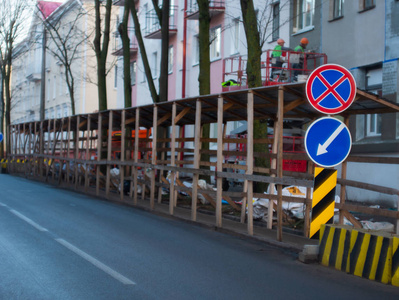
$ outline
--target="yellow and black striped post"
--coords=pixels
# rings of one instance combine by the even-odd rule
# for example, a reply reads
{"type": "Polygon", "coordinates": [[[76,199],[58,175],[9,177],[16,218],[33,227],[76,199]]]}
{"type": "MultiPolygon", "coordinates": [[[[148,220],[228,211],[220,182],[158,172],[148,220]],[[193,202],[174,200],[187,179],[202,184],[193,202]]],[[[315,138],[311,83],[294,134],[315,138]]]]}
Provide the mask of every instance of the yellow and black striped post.
{"type": "Polygon", "coordinates": [[[315,172],[313,195],[312,204],[312,217],[310,227],[310,231],[309,238],[318,237],[319,230],[322,224],[332,223],[334,214],[335,201],[335,194],[337,178],[337,170],[331,169],[327,169],[316,167],[315,172]]]}

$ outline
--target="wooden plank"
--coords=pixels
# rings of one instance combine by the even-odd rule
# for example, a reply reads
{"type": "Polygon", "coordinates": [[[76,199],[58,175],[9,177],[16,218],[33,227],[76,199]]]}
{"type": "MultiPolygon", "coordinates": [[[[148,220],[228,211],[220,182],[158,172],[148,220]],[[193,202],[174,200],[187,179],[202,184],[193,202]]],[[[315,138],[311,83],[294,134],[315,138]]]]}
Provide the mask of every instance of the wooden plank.
{"type": "MultiPolygon", "coordinates": [[[[158,110],[158,106],[154,104],[153,117],[153,127],[152,134],[153,138],[152,145],[152,154],[151,163],[156,166],[157,145],[157,128],[158,110]]],[[[155,191],[156,185],[155,187],[156,173],[156,169],[152,169],[151,183],[150,194],[150,207],[152,211],[154,208],[155,195],[155,191]]]]}
{"type": "Polygon", "coordinates": [[[186,107],[174,118],[173,119],[175,124],[177,124],[186,114],[190,112],[191,108],[190,107],[186,107]]]}
{"type": "MultiPolygon", "coordinates": [[[[201,135],[201,117],[202,103],[198,98],[196,101],[196,114],[195,121],[194,136],[195,134],[194,141],[194,157],[193,168],[199,171],[200,165],[200,155],[201,141],[200,143],[201,135]]],[[[192,221],[196,221],[197,217],[197,213],[198,191],[198,186],[199,174],[195,173],[193,175],[192,197],[191,210],[191,217],[192,221]]]]}
{"type": "Polygon", "coordinates": [[[170,118],[172,114],[170,113],[166,113],[163,117],[158,120],[157,125],[158,126],[159,126],[164,122],[170,118]]]}
{"type": "Polygon", "coordinates": [[[357,212],[371,215],[376,216],[387,217],[397,219],[399,219],[399,211],[387,210],[388,209],[373,208],[361,205],[355,204],[349,204],[347,203],[343,204],[339,203],[335,203],[335,207],[341,210],[345,210],[353,212],[357,212]]]}
{"type": "MultiPolygon", "coordinates": [[[[172,122],[171,143],[171,161],[170,166],[174,167],[175,166],[176,166],[175,162],[176,158],[175,159],[176,151],[175,153],[176,143],[176,124],[174,120],[176,119],[176,103],[173,103],[172,108],[172,122]]],[[[172,216],[174,213],[175,193],[175,186],[174,182],[175,176],[175,172],[173,171],[171,172],[170,185],[170,190],[169,212],[172,216]]]]}
{"type": "MultiPolygon", "coordinates": [[[[278,92],[278,105],[277,120],[279,128],[278,135],[277,137],[278,141],[277,174],[278,177],[281,178],[283,177],[283,123],[284,98],[284,90],[280,85],[278,92]]],[[[277,211],[277,240],[282,242],[282,218],[283,214],[282,207],[282,186],[283,185],[279,184],[277,190],[278,190],[277,211]]]]}
{"type": "MultiPolygon", "coordinates": [[[[274,128],[273,133],[274,131],[274,136],[272,148],[272,153],[277,155],[276,156],[276,157],[272,159],[271,164],[271,169],[276,169],[277,167],[277,159],[278,143],[278,139],[277,137],[279,133],[280,127],[279,125],[278,127],[278,122],[274,122],[274,128]]],[[[268,209],[267,229],[272,229],[273,221],[274,202],[269,198],[268,209]]],[[[274,191],[275,187],[275,183],[271,183],[269,189],[269,193],[275,192],[274,191]]],[[[276,174],[271,174],[271,177],[276,177],[276,174]]]]}
{"type": "Polygon", "coordinates": [[[346,210],[340,210],[340,218],[342,213],[342,216],[347,218],[354,226],[356,228],[363,228],[362,224],[349,212],[346,210]]]}
{"type": "MultiPolygon", "coordinates": [[[[113,111],[109,111],[109,117],[108,132],[107,151],[107,160],[111,160],[112,156],[111,148],[112,146],[112,141],[113,121],[113,111]]],[[[110,182],[111,180],[110,175],[110,171],[111,165],[108,163],[106,167],[106,188],[105,186],[106,192],[105,191],[106,198],[109,198],[110,186],[110,182]]]]}
{"type": "MultiPolygon", "coordinates": [[[[217,169],[219,172],[222,171],[223,157],[223,109],[224,101],[222,96],[218,98],[217,121],[217,169]]],[[[218,177],[216,180],[217,190],[216,205],[216,209],[215,213],[216,217],[216,227],[222,227],[222,191],[223,193],[222,184],[223,178],[218,177]]]]}
{"type": "Polygon", "coordinates": [[[342,179],[344,178],[338,178],[336,182],[342,186],[350,186],[354,187],[382,193],[391,195],[395,195],[399,194],[399,190],[397,189],[385,187],[377,185],[360,182],[352,180],[342,179]]]}
{"type": "MultiPolygon", "coordinates": [[[[89,144],[90,140],[91,122],[91,115],[88,115],[87,123],[86,140],[86,160],[90,160],[89,155],[89,144]]],[[[87,193],[89,186],[89,179],[90,181],[89,174],[89,165],[87,164],[85,164],[85,192],[87,193]]]]}
{"type": "Polygon", "coordinates": [[[74,171],[75,177],[75,190],[77,189],[78,185],[78,165],[76,161],[78,159],[79,149],[79,126],[78,126],[80,122],[80,115],[78,115],[76,120],[77,124],[77,128],[75,132],[76,136],[75,137],[75,151],[74,156],[75,160],[74,163],[74,167],[75,173],[74,171]]]}
{"type": "MultiPolygon", "coordinates": [[[[102,114],[100,113],[98,113],[98,125],[97,138],[98,136],[97,145],[97,161],[98,163],[101,159],[102,147],[102,114]]],[[[100,182],[100,166],[101,165],[97,164],[96,169],[96,195],[99,196],[100,182]]]]}
{"type": "MultiPolygon", "coordinates": [[[[133,189],[134,187],[134,200],[133,198],[134,205],[137,205],[138,201],[138,170],[137,166],[132,168],[133,176],[133,182],[131,183],[130,190],[130,194],[131,192],[130,198],[132,195],[133,189]]],[[[138,162],[139,134],[135,134],[134,151],[134,162],[136,163],[138,162]]],[[[135,133],[139,132],[140,128],[139,122],[140,116],[140,108],[136,108],[136,114],[135,129],[135,133]]]]}
{"type": "MultiPolygon", "coordinates": [[[[121,123],[121,138],[120,161],[123,162],[125,161],[126,145],[126,111],[124,108],[121,113],[121,118],[122,116],[121,123]]],[[[124,201],[124,185],[125,167],[121,164],[119,165],[120,177],[120,201],[124,201]]],[[[129,140],[130,138],[131,132],[129,129],[129,140]]]]}
{"type": "MultiPolygon", "coordinates": [[[[247,155],[247,169],[246,174],[251,175],[253,174],[253,170],[254,164],[253,159],[253,142],[254,128],[253,130],[254,124],[254,94],[250,91],[247,95],[247,155]]],[[[247,228],[249,235],[253,235],[253,181],[249,180],[247,182],[247,199],[248,203],[247,228]]],[[[245,210],[245,207],[242,208],[245,210]]]]}

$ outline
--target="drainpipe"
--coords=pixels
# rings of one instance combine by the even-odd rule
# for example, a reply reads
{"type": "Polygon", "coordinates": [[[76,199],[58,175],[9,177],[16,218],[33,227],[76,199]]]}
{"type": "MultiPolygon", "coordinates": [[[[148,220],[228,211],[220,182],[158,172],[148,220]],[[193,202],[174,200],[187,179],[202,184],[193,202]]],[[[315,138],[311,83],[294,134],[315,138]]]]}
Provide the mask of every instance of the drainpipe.
{"type": "MultiPolygon", "coordinates": [[[[183,35],[183,56],[182,77],[182,98],[186,97],[185,93],[186,87],[186,54],[187,34],[187,0],[184,1],[184,6],[183,35]]],[[[186,137],[185,136],[185,126],[183,126],[182,131],[182,138],[186,137]]],[[[180,156],[180,160],[184,160],[184,155],[181,151],[180,156]]],[[[181,143],[181,148],[184,148],[184,142],[181,143]]]]}
{"type": "Polygon", "coordinates": [[[41,77],[41,81],[40,102],[40,109],[39,116],[40,116],[39,120],[42,121],[45,119],[45,112],[44,114],[45,108],[45,95],[46,75],[46,33],[47,35],[46,30],[44,24],[43,27],[42,48],[42,56],[41,77]]]}
{"type": "Polygon", "coordinates": [[[186,53],[187,33],[187,0],[185,0],[184,3],[184,18],[183,23],[184,21],[183,30],[183,57],[182,76],[182,98],[184,98],[186,97],[185,93],[186,85],[186,53]]]}

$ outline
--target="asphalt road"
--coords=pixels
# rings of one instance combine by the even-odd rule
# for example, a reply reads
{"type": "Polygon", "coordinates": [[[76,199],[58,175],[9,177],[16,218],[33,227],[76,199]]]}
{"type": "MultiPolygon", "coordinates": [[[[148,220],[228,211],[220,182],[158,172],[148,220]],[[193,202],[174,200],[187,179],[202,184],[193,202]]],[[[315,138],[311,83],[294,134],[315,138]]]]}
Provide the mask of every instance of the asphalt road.
{"type": "Polygon", "coordinates": [[[314,264],[307,265],[299,262],[294,254],[262,244],[244,240],[168,218],[163,218],[138,209],[119,205],[7,175],[0,174],[0,299],[352,299],[399,299],[399,288],[370,281],[314,264]]]}

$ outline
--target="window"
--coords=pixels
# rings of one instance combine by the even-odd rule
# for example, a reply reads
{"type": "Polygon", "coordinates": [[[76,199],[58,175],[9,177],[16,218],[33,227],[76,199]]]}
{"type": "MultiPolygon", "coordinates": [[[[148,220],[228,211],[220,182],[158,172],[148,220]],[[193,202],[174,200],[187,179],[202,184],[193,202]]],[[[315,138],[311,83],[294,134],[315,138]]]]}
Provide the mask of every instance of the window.
{"type": "Polygon", "coordinates": [[[151,67],[152,75],[153,79],[156,79],[158,76],[158,65],[157,52],[153,52],[152,55],[152,62],[151,60],[152,69],[151,67]]]}
{"type": "Polygon", "coordinates": [[[67,117],[69,113],[68,108],[68,107],[65,103],[63,106],[63,116],[66,117],[67,117]]]}
{"type": "Polygon", "coordinates": [[[336,19],[342,17],[343,15],[343,6],[344,0],[333,0],[333,10],[332,19],[336,19]]]}
{"type": "Polygon", "coordinates": [[[371,9],[375,7],[375,0],[362,0],[360,3],[360,11],[371,9]]]}
{"type": "Polygon", "coordinates": [[[239,52],[239,27],[240,23],[238,18],[236,19],[234,19],[232,23],[232,35],[233,39],[231,45],[231,54],[235,54],[239,52]]]}
{"type": "Polygon", "coordinates": [[[293,32],[295,33],[304,30],[313,28],[314,10],[315,4],[315,0],[294,0],[294,19],[295,17],[293,32]]]}
{"type": "Polygon", "coordinates": [[[62,107],[58,106],[56,108],[57,113],[56,117],[59,118],[61,118],[61,108],[62,107]]]}
{"type": "MultiPolygon", "coordinates": [[[[382,67],[375,67],[373,68],[366,69],[366,90],[371,93],[380,94],[382,93],[382,67]]],[[[366,116],[366,136],[377,136],[381,135],[381,115],[377,114],[370,114],[366,116]]]]}
{"type": "Polygon", "coordinates": [[[171,74],[173,71],[173,46],[169,46],[168,61],[168,74],[171,74]]]}
{"type": "Polygon", "coordinates": [[[220,52],[221,50],[221,28],[219,25],[218,27],[212,28],[210,34],[210,42],[211,40],[210,49],[210,57],[211,61],[220,58],[221,54],[220,52]]]}
{"type": "Polygon", "coordinates": [[[275,3],[272,8],[273,12],[273,16],[272,31],[272,40],[274,41],[278,39],[279,37],[279,22],[280,24],[279,16],[280,16],[279,12],[280,10],[279,3],[275,3]]]}
{"type": "Polygon", "coordinates": [[[134,62],[131,62],[130,67],[131,80],[131,84],[132,86],[136,84],[136,76],[137,68],[136,61],[132,61],[134,62]]]}
{"type": "Polygon", "coordinates": [[[118,67],[119,66],[115,65],[114,81],[114,88],[117,88],[118,79],[117,81],[118,73],[118,67]]]}

